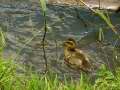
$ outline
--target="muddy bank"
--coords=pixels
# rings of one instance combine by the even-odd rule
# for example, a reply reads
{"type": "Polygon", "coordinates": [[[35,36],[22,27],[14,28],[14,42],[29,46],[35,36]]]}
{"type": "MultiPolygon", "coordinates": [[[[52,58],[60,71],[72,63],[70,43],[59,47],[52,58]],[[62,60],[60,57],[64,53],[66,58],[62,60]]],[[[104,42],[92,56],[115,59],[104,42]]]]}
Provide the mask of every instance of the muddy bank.
{"type": "Polygon", "coordinates": [[[105,9],[109,9],[114,11],[120,8],[120,1],[118,0],[83,0],[88,7],[87,7],[79,0],[47,0],[48,4],[52,4],[63,5],[78,6],[81,6],[86,8],[90,7],[88,8],[94,8],[105,9]]]}

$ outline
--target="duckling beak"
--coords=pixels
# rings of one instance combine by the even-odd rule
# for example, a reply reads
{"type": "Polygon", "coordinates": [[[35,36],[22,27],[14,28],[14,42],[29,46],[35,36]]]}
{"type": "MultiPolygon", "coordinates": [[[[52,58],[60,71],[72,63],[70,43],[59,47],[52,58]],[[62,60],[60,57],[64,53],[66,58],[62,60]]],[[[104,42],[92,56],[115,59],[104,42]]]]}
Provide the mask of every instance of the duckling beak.
{"type": "Polygon", "coordinates": [[[62,44],[62,46],[66,46],[66,42],[65,40],[62,44]]]}

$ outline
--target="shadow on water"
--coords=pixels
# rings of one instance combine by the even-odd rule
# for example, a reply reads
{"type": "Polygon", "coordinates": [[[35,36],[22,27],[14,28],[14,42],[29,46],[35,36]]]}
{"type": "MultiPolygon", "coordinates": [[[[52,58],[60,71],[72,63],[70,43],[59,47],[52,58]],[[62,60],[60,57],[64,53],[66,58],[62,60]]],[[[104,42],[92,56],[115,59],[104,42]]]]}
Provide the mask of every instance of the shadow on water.
{"type": "MultiPolygon", "coordinates": [[[[119,58],[120,60],[120,53],[115,47],[114,49],[114,44],[117,42],[116,46],[119,47],[119,39],[118,42],[115,35],[112,31],[105,23],[104,21],[90,11],[84,8],[80,8],[65,6],[56,6],[48,5],[47,15],[48,27],[47,37],[45,48],[46,46],[46,53],[48,60],[48,64],[50,68],[61,75],[64,73],[65,74],[69,76],[75,76],[75,72],[77,77],[80,74],[75,71],[70,69],[65,65],[64,66],[63,53],[63,49],[62,45],[63,41],[67,39],[68,37],[72,37],[78,41],[78,46],[82,49],[87,53],[88,53],[95,64],[100,66],[103,62],[104,63],[112,70],[113,66],[115,66],[120,63],[119,58]],[[98,32],[101,27],[104,31],[104,36],[105,39],[102,44],[97,43],[98,37],[98,32]],[[114,63],[115,65],[112,64],[114,63]]],[[[1,27],[3,26],[7,27],[6,28],[7,46],[4,52],[5,57],[14,56],[16,56],[17,52],[22,48],[23,48],[17,60],[18,63],[20,63],[24,64],[28,66],[32,66],[34,70],[41,72],[45,69],[44,61],[43,57],[43,53],[42,49],[41,40],[43,36],[43,18],[42,14],[39,9],[39,4],[37,3],[29,3],[31,2],[26,3],[26,7],[24,7],[21,3],[20,6],[17,2],[13,4],[11,3],[7,4],[7,3],[3,4],[0,7],[0,13],[1,11],[0,17],[1,27]],[[33,38],[28,44],[27,42],[32,38],[33,38]],[[6,7],[8,6],[13,6],[11,7],[6,7]],[[27,43],[25,46],[23,44],[27,43]]],[[[117,14],[111,11],[109,13],[111,20],[120,32],[120,24],[119,26],[120,20],[120,13],[117,14]]]]}

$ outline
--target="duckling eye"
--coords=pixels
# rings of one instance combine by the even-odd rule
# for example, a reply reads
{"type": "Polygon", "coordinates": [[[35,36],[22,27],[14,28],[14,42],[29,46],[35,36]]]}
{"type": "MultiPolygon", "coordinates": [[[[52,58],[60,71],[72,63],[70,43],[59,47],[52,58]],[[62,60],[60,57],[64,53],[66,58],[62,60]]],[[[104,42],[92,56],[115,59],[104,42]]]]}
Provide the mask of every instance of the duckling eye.
{"type": "Polygon", "coordinates": [[[66,42],[70,45],[73,45],[73,43],[71,42],[66,42]]]}

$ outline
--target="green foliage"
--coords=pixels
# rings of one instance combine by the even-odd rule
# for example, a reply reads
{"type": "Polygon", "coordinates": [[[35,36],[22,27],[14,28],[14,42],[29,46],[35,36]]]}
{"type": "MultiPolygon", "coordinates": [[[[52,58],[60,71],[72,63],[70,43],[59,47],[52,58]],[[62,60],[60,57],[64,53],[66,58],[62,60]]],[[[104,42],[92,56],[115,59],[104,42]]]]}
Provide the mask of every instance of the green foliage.
{"type": "Polygon", "coordinates": [[[108,17],[101,11],[100,10],[96,10],[96,13],[106,22],[109,27],[113,29],[114,27],[112,23],[108,17]]]}
{"type": "Polygon", "coordinates": [[[109,16],[104,14],[105,13],[101,11],[97,9],[98,10],[94,10],[95,13],[102,19],[104,20],[102,21],[106,21],[105,22],[112,30],[118,37],[120,39],[119,33],[118,32],[115,27],[110,20],[109,16]]]}
{"type": "MultiPolygon", "coordinates": [[[[120,84],[120,80],[119,82],[117,78],[119,78],[117,74],[116,77],[114,76],[112,72],[108,71],[106,67],[104,66],[106,65],[102,65],[101,68],[97,74],[98,75],[98,79],[95,81],[94,90],[120,90],[119,86],[120,84]]],[[[120,72],[116,73],[119,74],[120,72]]]]}
{"type": "Polygon", "coordinates": [[[11,60],[6,60],[8,61],[4,60],[1,56],[0,59],[0,87],[4,89],[8,90],[10,89],[7,89],[11,87],[12,86],[7,84],[12,84],[14,78],[15,72],[15,66],[11,60]]]}
{"type": "Polygon", "coordinates": [[[93,88],[91,82],[90,83],[89,78],[86,78],[89,76],[87,76],[82,73],[81,74],[80,80],[79,84],[78,84],[76,89],[74,90],[93,90],[93,88]]]}
{"type": "Polygon", "coordinates": [[[72,79],[70,80],[66,79],[66,76],[64,80],[59,80],[59,78],[57,74],[50,72],[43,75],[37,74],[39,73],[34,73],[31,71],[29,71],[25,73],[19,73],[16,71],[19,67],[11,60],[6,60],[1,57],[0,60],[0,89],[7,90],[120,90],[120,71],[118,68],[116,76],[115,76],[109,71],[107,69],[103,64],[100,69],[97,73],[96,77],[97,77],[94,84],[91,83],[90,80],[86,74],[82,73],[80,79],[81,80],[76,81],[72,79]]]}
{"type": "Polygon", "coordinates": [[[45,11],[46,13],[46,0],[38,0],[40,1],[40,5],[44,13],[45,11]]]}
{"type": "Polygon", "coordinates": [[[5,35],[2,30],[1,26],[0,28],[0,50],[1,52],[6,45],[5,36],[5,35]]]}
{"type": "Polygon", "coordinates": [[[102,28],[99,29],[98,40],[100,41],[104,41],[104,33],[102,28]]]}

